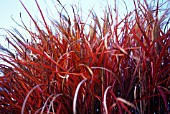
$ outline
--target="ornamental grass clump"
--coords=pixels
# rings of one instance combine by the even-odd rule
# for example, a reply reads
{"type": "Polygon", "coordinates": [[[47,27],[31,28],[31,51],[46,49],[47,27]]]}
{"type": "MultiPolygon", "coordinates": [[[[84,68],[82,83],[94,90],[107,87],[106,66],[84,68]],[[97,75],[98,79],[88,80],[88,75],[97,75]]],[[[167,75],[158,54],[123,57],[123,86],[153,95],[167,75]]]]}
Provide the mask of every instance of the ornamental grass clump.
{"type": "Polygon", "coordinates": [[[162,4],[157,3],[156,7],[150,8],[146,0],[144,0],[144,4],[139,1],[133,1],[135,9],[120,19],[119,16],[119,11],[108,6],[102,18],[99,18],[92,8],[89,13],[86,19],[82,19],[80,14],[77,14],[73,5],[72,10],[73,18],[69,15],[67,9],[63,6],[61,2],[57,0],[61,7],[61,11],[58,11],[59,20],[50,20],[53,26],[49,26],[37,1],[35,1],[41,15],[43,24],[40,26],[39,24],[30,13],[22,2],[21,3],[25,9],[35,26],[35,31],[26,27],[24,23],[22,27],[29,33],[31,39],[27,40],[16,28],[14,32],[4,29],[8,34],[7,40],[9,44],[15,51],[14,53],[6,47],[0,46],[0,57],[5,63],[0,64],[0,68],[3,75],[0,78],[0,113],[11,113],[32,114],[36,113],[45,114],[43,113],[54,114],[102,114],[159,114],[157,113],[168,114],[170,111],[170,78],[169,74],[170,70],[170,34],[168,13],[170,12],[168,8],[161,13],[162,4]],[[88,24],[87,18],[91,23],[88,24]]]}

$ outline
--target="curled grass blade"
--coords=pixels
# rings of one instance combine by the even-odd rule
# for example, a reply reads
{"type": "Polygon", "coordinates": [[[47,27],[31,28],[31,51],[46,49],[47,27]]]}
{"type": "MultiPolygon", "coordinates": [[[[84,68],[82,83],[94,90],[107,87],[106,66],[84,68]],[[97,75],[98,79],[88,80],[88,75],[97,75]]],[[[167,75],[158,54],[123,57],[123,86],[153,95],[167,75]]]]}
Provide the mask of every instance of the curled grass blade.
{"type": "Polygon", "coordinates": [[[21,114],[24,114],[24,110],[25,110],[26,103],[31,93],[36,89],[41,86],[44,86],[44,84],[40,84],[38,85],[37,85],[30,90],[24,100],[21,111],[21,114]]]}
{"type": "Polygon", "coordinates": [[[112,88],[110,85],[109,87],[107,87],[104,93],[103,102],[105,113],[108,114],[107,102],[106,98],[107,100],[106,96],[107,97],[108,90],[112,88]]]}
{"type": "Polygon", "coordinates": [[[54,100],[58,97],[64,94],[61,93],[56,95],[55,95],[51,101],[49,106],[47,114],[50,114],[50,109],[52,108],[53,113],[55,113],[53,105],[54,100]]]}
{"type": "Polygon", "coordinates": [[[82,84],[88,80],[86,79],[85,79],[81,81],[78,85],[76,89],[73,101],[73,114],[76,114],[76,104],[78,96],[78,92],[82,84]]]}

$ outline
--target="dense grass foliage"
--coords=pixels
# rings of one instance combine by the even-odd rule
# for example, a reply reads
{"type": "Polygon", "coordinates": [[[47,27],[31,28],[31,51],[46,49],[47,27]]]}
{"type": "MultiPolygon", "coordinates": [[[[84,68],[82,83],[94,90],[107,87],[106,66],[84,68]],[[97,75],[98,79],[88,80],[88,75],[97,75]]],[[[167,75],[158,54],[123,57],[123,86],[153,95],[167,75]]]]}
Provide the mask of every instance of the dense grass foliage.
{"type": "Polygon", "coordinates": [[[58,14],[61,20],[55,20],[51,21],[53,27],[49,26],[37,1],[35,1],[42,17],[43,29],[29,12],[24,4],[21,3],[34,23],[36,31],[31,30],[23,24],[24,29],[29,33],[31,40],[30,42],[20,33],[15,28],[15,32],[6,29],[8,35],[7,39],[10,45],[16,50],[14,54],[6,47],[0,46],[1,51],[0,58],[7,64],[0,64],[0,68],[4,76],[0,77],[0,113],[18,113],[25,114],[29,113],[67,114],[71,113],[76,114],[95,114],[99,113],[104,114],[152,114],[162,113],[167,114],[170,110],[170,78],[169,74],[170,70],[170,32],[168,15],[170,8],[160,13],[162,5],[157,2],[156,7],[149,8],[148,2],[144,0],[144,4],[139,1],[134,2],[135,10],[129,13],[123,18],[119,20],[119,11],[108,6],[101,20],[92,10],[89,13],[88,19],[91,19],[91,23],[87,23],[86,19],[82,19],[80,15],[75,13],[74,7],[72,7],[73,20],[69,15],[65,15],[62,13],[68,14],[67,9],[58,1],[62,9],[58,14]]]}

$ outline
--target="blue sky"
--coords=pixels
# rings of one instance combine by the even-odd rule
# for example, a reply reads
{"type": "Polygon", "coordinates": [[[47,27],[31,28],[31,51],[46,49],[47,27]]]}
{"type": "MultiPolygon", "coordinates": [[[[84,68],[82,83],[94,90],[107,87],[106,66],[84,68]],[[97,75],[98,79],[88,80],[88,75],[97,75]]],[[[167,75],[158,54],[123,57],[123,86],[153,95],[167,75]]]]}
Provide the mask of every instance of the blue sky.
{"type": "MultiPolygon", "coordinates": [[[[17,27],[16,23],[11,19],[11,17],[15,19],[18,22],[20,22],[20,12],[25,20],[24,21],[28,23],[29,23],[29,19],[30,20],[24,9],[20,3],[19,0],[1,0],[0,7],[0,28],[6,28],[17,27]]],[[[97,14],[101,14],[102,9],[105,8],[102,6],[106,6],[107,1],[105,0],[61,0],[63,4],[67,4],[66,7],[70,7],[69,5],[73,4],[77,5],[79,3],[85,12],[86,13],[88,13],[88,9],[89,9],[95,4],[94,8],[97,14]]],[[[34,0],[22,0],[25,5],[26,6],[33,16],[37,16],[39,14],[35,3],[34,0]]],[[[46,12],[47,6],[49,10],[54,10],[54,5],[52,3],[52,0],[38,0],[39,3],[41,7],[46,14],[47,10],[46,12]]],[[[108,0],[110,4],[114,4],[114,0],[108,0]]],[[[127,2],[128,7],[130,4],[131,3],[127,2]]],[[[125,7],[122,7],[121,10],[124,10],[125,7]]],[[[53,0],[53,1],[57,1],[58,0],[53,0]]],[[[129,1],[130,0],[125,0],[125,1],[129,1]]],[[[51,12],[55,13],[53,11],[51,12]]]]}
{"type": "MultiPolygon", "coordinates": [[[[23,20],[29,29],[29,27],[34,27],[34,26],[31,20],[28,15],[19,1],[20,0],[1,0],[0,5],[0,28],[11,29],[13,28],[11,27],[17,28],[21,33],[22,31],[22,35],[25,35],[24,30],[15,23],[12,19],[13,18],[16,22],[21,24],[20,16],[20,12],[23,20]]],[[[117,4],[119,4],[119,13],[123,15],[126,11],[124,3],[122,2],[123,0],[114,0],[60,0],[64,6],[65,3],[66,5],[67,11],[71,11],[71,5],[74,5],[82,7],[83,12],[82,12],[86,17],[89,12],[89,8],[90,10],[94,5],[94,9],[97,15],[102,17],[102,16],[105,6],[107,6],[107,2],[110,4],[108,5],[114,6],[114,1],[117,1],[117,4]]],[[[40,6],[43,11],[44,15],[48,16],[51,18],[55,18],[55,16],[57,16],[56,10],[54,6],[54,2],[57,3],[56,0],[37,0],[40,6]]],[[[21,0],[24,4],[35,19],[40,20],[41,20],[41,18],[35,2],[34,0],[21,0]]],[[[7,34],[6,33],[4,30],[0,29],[0,42],[3,46],[4,42],[4,40],[3,36],[7,34]]],[[[133,5],[133,0],[125,0],[129,10],[131,10],[133,5]]],[[[56,4],[57,8],[59,7],[56,4]]],[[[73,12],[69,13],[71,14],[73,12]]]]}

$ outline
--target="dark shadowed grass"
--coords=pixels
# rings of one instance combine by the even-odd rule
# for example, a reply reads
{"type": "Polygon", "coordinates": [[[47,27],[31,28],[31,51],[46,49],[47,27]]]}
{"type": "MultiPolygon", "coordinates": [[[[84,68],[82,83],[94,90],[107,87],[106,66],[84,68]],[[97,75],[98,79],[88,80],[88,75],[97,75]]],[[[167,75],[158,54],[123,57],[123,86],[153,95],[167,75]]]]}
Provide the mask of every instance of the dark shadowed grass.
{"type": "Polygon", "coordinates": [[[30,43],[25,39],[19,31],[12,32],[6,29],[8,35],[7,39],[10,45],[15,49],[15,54],[6,48],[0,46],[1,53],[0,54],[0,58],[8,64],[0,64],[0,68],[5,76],[0,77],[0,113],[42,113],[52,113],[65,114],[72,113],[77,114],[93,113],[111,114],[109,113],[122,114],[126,113],[131,114],[166,113],[170,112],[170,107],[168,103],[170,102],[170,85],[170,79],[169,75],[170,69],[169,57],[170,31],[168,27],[169,21],[162,28],[162,23],[166,20],[169,9],[165,10],[161,16],[157,16],[162,5],[157,2],[156,8],[152,9],[148,7],[148,3],[144,0],[146,4],[141,4],[140,1],[134,2],[135,10],[129,13],[119,21],[118,11],[110,8],[104,12],[104,16],[101,20],[92,10],[89,12],[88,19],[91,19],[91,24],[87,23],[86,19],[81,19],[80,15],[75,13],[74,7],[72,7],[73,16],[73,20],[71,20],[70,16],[62,14],[63,9],[67,14],[67,9],[58,1],[62,8],[62,12],[59,11],[60,20],[51,21],[53,28],[49,26],[37,1],[35,1],[41,15],[44,26],[44,28],[41,28],[29,12],[26,7],[21,1],[21,3],[34,23],[36,31],[29,30],[26,26],[22,25],[29,34],[31,38],[30,43]]]}

